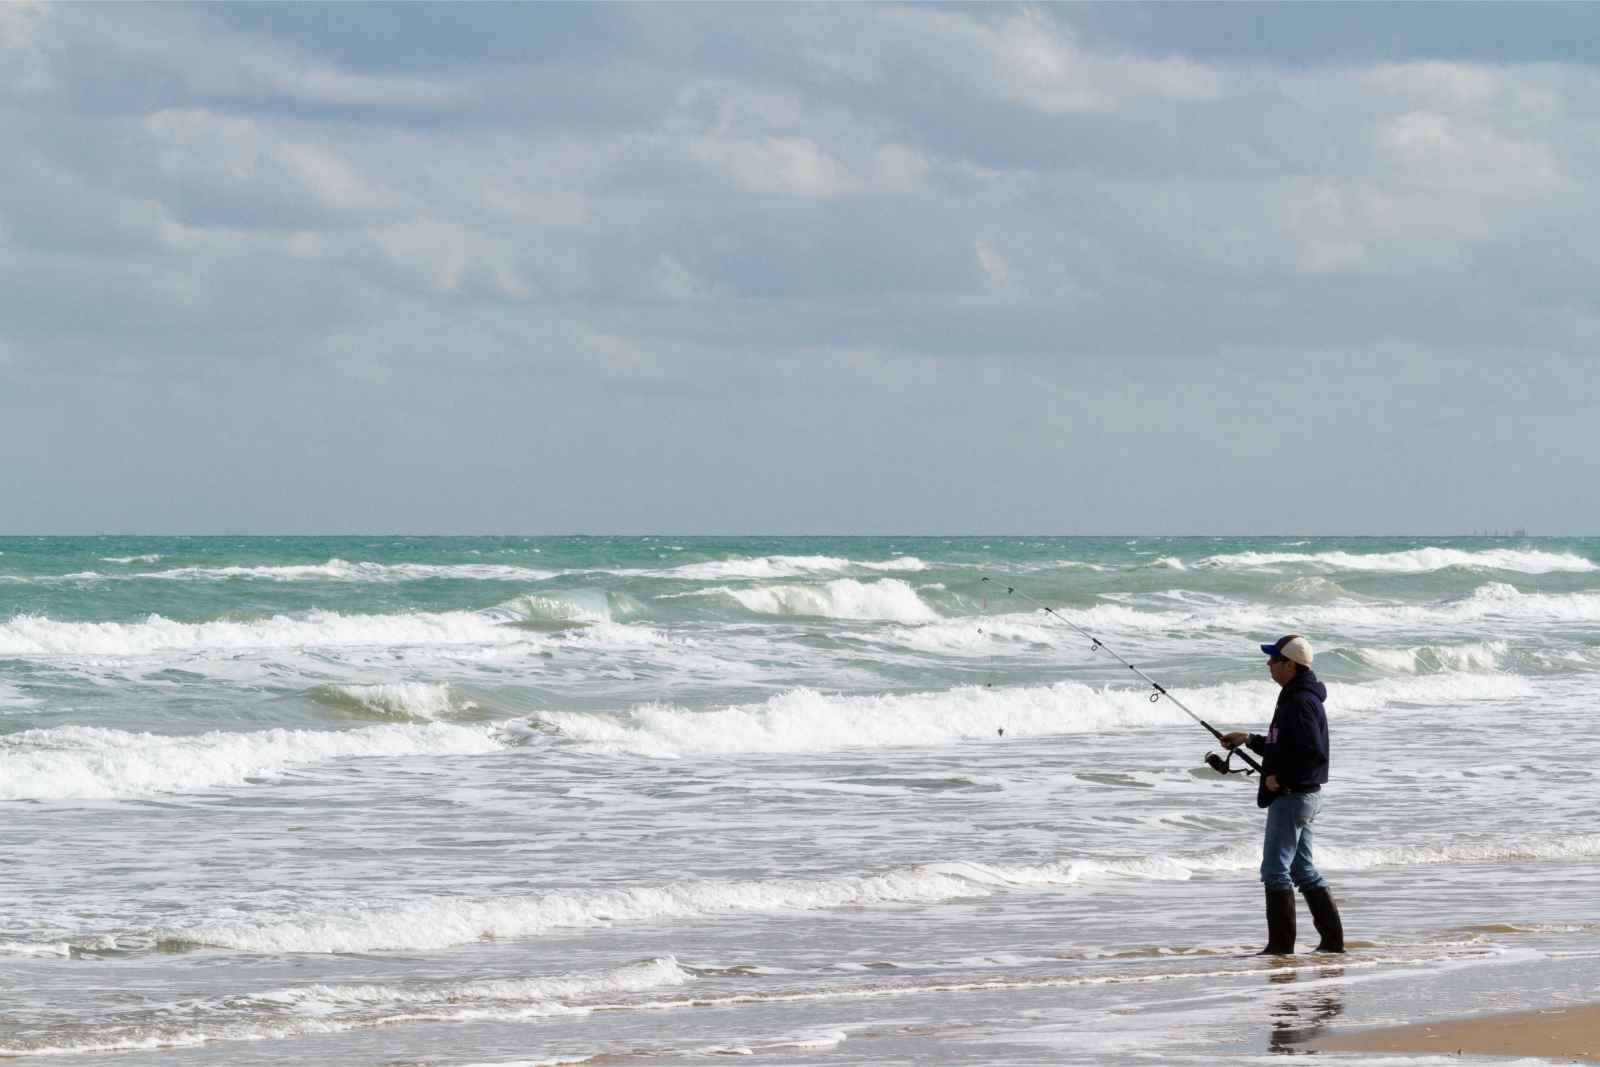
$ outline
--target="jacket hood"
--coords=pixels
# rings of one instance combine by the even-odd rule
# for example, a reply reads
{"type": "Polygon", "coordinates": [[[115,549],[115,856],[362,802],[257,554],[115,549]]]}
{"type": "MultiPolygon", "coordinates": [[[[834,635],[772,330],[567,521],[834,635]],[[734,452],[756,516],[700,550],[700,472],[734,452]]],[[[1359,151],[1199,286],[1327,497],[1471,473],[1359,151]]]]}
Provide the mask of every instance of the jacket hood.
{"type": "Polygon", "coordinates": [[[1286,695],[1300,689],[1305,689],[1312,693],[1319,701],[1325,701],[1327,694],[1326,686],[1319,680],[1310,668],[1304,668],[1283,687],[1282,694],[1286,695]]]}

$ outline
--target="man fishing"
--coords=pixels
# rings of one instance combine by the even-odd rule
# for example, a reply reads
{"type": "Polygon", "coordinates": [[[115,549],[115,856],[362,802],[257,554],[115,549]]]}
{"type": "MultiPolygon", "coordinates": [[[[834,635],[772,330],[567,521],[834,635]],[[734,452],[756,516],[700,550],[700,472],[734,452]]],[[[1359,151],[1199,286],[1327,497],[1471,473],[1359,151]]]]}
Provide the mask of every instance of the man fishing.
{"type": "Polygon", "coordinates": [[[1312,648],[1301,635],[1288,635],[1260,648],[1268,657],[1269,673],[1281,688],[1266,736],[1237,731],[1220,736],[1221,743],[1230,750],[1246,745],[1264,758],[1256,803],[1267,810],[1261,879],[1264,884],[1269,937],[1262,954],[1293,954],[1296,936],[1295,887],[1304,895],[1320,940],[1318,952],[1343,953],[1344,945],[1341,917],[1326,880],[1314,867],[1312,825],[1322,805],[1321,786],[1328,781],[1328,733],[1325,709],[1326,689],[1311,670],[1312,648]]]}

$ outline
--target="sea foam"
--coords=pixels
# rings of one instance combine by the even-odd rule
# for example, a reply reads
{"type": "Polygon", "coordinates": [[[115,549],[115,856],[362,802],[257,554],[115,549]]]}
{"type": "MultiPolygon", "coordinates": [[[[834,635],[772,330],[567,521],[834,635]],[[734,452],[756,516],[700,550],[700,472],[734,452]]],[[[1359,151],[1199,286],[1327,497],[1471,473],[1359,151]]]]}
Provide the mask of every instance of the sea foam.
{"type": "Polygon", "coordinates": [[[380,984],[318,984],[290,987],[253,995],[252,999],[307,1014],[323,1016],[340,1011],[377,1007],[464,1006],[487,1004],[526,1004],[563,1003],[597,995],[638,992],[684,985],[694,979],[673,957],[661,957],[600,973],[565,976],[442,982],[419,982],[400,986],[380,984]]]}
{"type": "MultiPolygon", "coordinates": [[[[1220,601],[1182,611],[1164,609],[1144,610],[1113,602],[1086,608],[1057,607],[1054,612],[1063,619],[1094,633],[1186,633],[1225,632],[1272,635],[1291,630],[1313,635],[1339,630],[1450,630],[1477,623],[1544,624],[1600,622],[1600,592],[1525,593],[1506,583],[1489,581],[1463,596],[1423,602],[1375,601],[1344,598],[1270,606],[1238,601],[1220,601]]],[[[941,620],[931,625],[884,630],[877,638],[921,650],[971,654],[992,653],[1009,642],[1025,641],[1054,644],[1074,636],[1070,628],[1034,614],[1010,613],[941,620]]]]}
{"type": "Polygon", "coordinates": [[[592,974],[460,982],[415,982],[404,986],[310,984],[255,993],[208,997],[185,1001],[183,1013],[171,1021],[151,1022],[149,1012],[102,1016],[94,1032],[49,1045],[50,1038],[0,1041],[0,1055],[41,1055],[179,1048],[223,1042],[282,1039],[407,1023],[478,1021],[516,1022],[544,1017],[581,1014],[594,1010],[596,999],[683,986],[695,977],[669,956],[592,974]]]}
{"type": "Polygon", "coordinates": [[[1466,596],[1417,604],[1364,602],[1344,600],[1313,606],[1296,605],[1275,611],[1257,608],[1241,608],[1220,612],[1208,622],[1215,625],[1254,629],[1266,628],[1274,618],[1288,620],[1313,632],[1318,626],[1447,628],[1455,625],[1487,621],[1556,623],[1600,621],[1600,593],[1588,592],[1560,593],[1523,593],[1507,583],[1490,582],[1478,587],[1466,596]]]}
{"type": "MultiPolygon", "coordinates": [[[[644,704],[620,713],[541,712],[533,720],[569,739],[607,751],[666,757],[694,754],[791,753],[940,746],[992,737],[1002,727],[1009,737],[1066,735],[1131,729],[1186,721],[1182,711],[1169,700],[1150,702],[1148,688],[1098,688],[1071,682],[1045,686],[1006,688],[964,686],[948,690],[908,694],[842,695],[797,688],[759,703],[693,710],[666,704],[644,704]]],[[[1444,674],[1421,678],[1399,678],[1336,686],[1329,700],[1329,715],[1376,713],[1399,704],[1451,705],[1470,700],[1508,699],[1532,692],[1528,680],[1505,674],[1444,674]]],[[[1218,721],[1256,721],[1272,707],[1278,689],[1263,680],[1198,688],[1177,694],[1186,705],[1218,721]]]]}
{"type": "Polygon", "coordinates": [[[1492,549],[1472,551],[1452,548],[1426,547],[1407,551],[1362,554],[1339,551],[1316,553],[1273,553],[1247,552],[1210,556],[1195,562],[1196,567],[1227,568],[1256,568],[1290,564],[1310,564],[1338,570],[1370,571],[1394,573],[1423,573],[1452,568],[1537,574],[1560,572],[1588,572],[1600,570],[1600,565],[1575,553],[1534,550],[1492,549]]]}
{"type": "Polygon", "coordinates": [[[518,896],[425,898],[393,904],[307,912],[272,920],[211,922],[159,934],[164,943],[205,945],[254,952],[354,952],[436,949],[488,939],[531,937],[561,929],[677,921],[725,913],[805,910],[889,903],[927,902],[988,893],[970,878],[920,868],[873,875],[814,880],[689,881],[627,888],[558,890],[518,896]]]}
{"type": "MultiPolygon", "coordinates": [[[[688,580],[776,579],[847,573],[853,570],[880,572],[913,572],[925,570],[928,565],[914,556],[903,556],[884,561],[859,561],[838,557],[815,555],[807,556],[777,555],[753,558],[737,558],[688,564],[662,571],[647,572],[653,575],[688,580]]],[[[616,572],[637,574],[645,572],[616,572]]]]}
{"type": "Polygon", "coordinates": [[[343,758],[480,755],[504,750],[507,740],[492,727],[429,723],[412,725],[388,724],[341,731],[275,729],[256,732],[211,732],[185,737],[78,726],[28,730],[0,737],[0,798],[45,800],[131,797],[244,785],[251,779],[277,775],[293,767],[343,758]]]}
{"type": "Polygon", "coordinates": [[[555,576],[560,572],[507,565],[485,564],[437,564],[354,562],[334,558],[320,564],[306,564],[208,567],[192,566],[134,575],[136,578],[198,581],[221,580],[261,580],[285,582],[313,581],[366,582],[403,582],[440,579],[506,581],[541,581],[555,576]]]}
{"type": "Polygon", "coordinates": [[[1403,648],[1357,648],[1349,654],[1369,665],[1388,672],[1414,674],[1447,671],[1468,671],[1487,672],[1500,668],[1509,651],[1509,643],[1505,641],[1487,641],[1454,645],[1426,645],[1403,648]]]}
{"type": "Polygon", "coordinates": [[[920,598],[915,590],[903,580],[890,578],[872,582],[843,578],[816,585],[794,584],[760,586],[749,588],[720,587],[705,592],[723,595],[735,600],[748,610],[760,614],[819,617],[846,620],[883,620],[901,622],[931,621],[939,618],[938,613],[920,598]]]}
{"type": "Polygon", "coordinates": [[[251,621],[218,620],[193,623],[175,621],[153,614],[139,622],[64,622],[37,615],[18,615],[0,624],[0,655],[23,656],[51,655],[126,656],[188,650],[458,644],[506,644],[529,640],[529,635],[477,612],[412,613],[389,615],[347,615],[326,611],[313,611],[301,616],[280,615],[251,621]]]}
{"type": "MultiPolygon", "coordinates": [[[[203,923],[158,933],[161,944],[202,945],[258,953],[319,953],[435,950],[487,939],[529,938],[564,929],[691,921],[738,913],[764,913],[905,904],[927,904],[986,897],[1005,891],[1079,886],[1121,881],[1185,881],[1199,874],[1248,870],[1259,864],[1259,849],[1249,844],[1192,853],[1070,857],[1033,865],[1007,865],[964,860],[939,861],[877,873],[816,879],[694,880],[625,888],[552,890],[533,894],[490,897],[427,897],[400,902],[303,911],[270,919],[203,923]]],[[[1491,862],[1600,859],[1600,834],[1581,835],[1448,840],[1422,845],[1343,848],[1318,846],[1318,865],[1333,870],[1491,862]]],[[[357,986],[281,994],[284,1000],[338,1005],[390,999],[392,986],[357,986]]],[[[461,983],[477,999],[514,998],[534,991],[520,984],[461,983]]],[[[423,1003],[450,996],[446,987],[412,993],[423,1003]]],[[[642,978],[672,983],[671,966],[663,962],[661,975],[642,978]]]]}
{"type": "Polygon", "coordinates": [[[457,697],[446,683],[397,682],[360,685],[327,685],[313,691],[313,697],[337,708],[345,708],[384,718],[435,720],[476,709],[476,703],[457,697]]]}

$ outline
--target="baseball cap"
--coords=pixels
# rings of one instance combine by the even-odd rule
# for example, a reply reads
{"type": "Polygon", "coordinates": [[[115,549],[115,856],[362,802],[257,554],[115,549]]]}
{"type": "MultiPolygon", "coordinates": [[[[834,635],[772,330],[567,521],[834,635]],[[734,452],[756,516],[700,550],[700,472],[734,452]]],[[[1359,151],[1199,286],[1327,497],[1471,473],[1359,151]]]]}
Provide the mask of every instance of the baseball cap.
{"type": "Polygon", "coordinates": [[[1313,654],[1309,641],[1300,636],[1291,634],[1280,638],[1275,643],[1260,645],[1261,651],[1270,656],[1286,658],[1302,666],[1311,667],[1313,654]]]}

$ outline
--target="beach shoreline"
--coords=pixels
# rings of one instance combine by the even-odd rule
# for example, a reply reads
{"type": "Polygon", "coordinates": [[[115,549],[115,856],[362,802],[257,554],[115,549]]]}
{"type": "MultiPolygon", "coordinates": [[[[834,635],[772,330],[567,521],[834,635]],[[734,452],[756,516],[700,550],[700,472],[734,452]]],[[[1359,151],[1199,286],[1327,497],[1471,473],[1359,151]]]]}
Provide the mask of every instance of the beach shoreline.
{"type": "Polygon", "coordinates": [[[1390,1053],[1407,1054],[1453,1054],[1531,1057],[1600,1063],[1600,1001],[1573,1005],[1480,1015],[1447,1017],[1418,1023],[1347,1031],[1318,1037],[1302,1044],[1306,1051],[1390,1053]]]}

